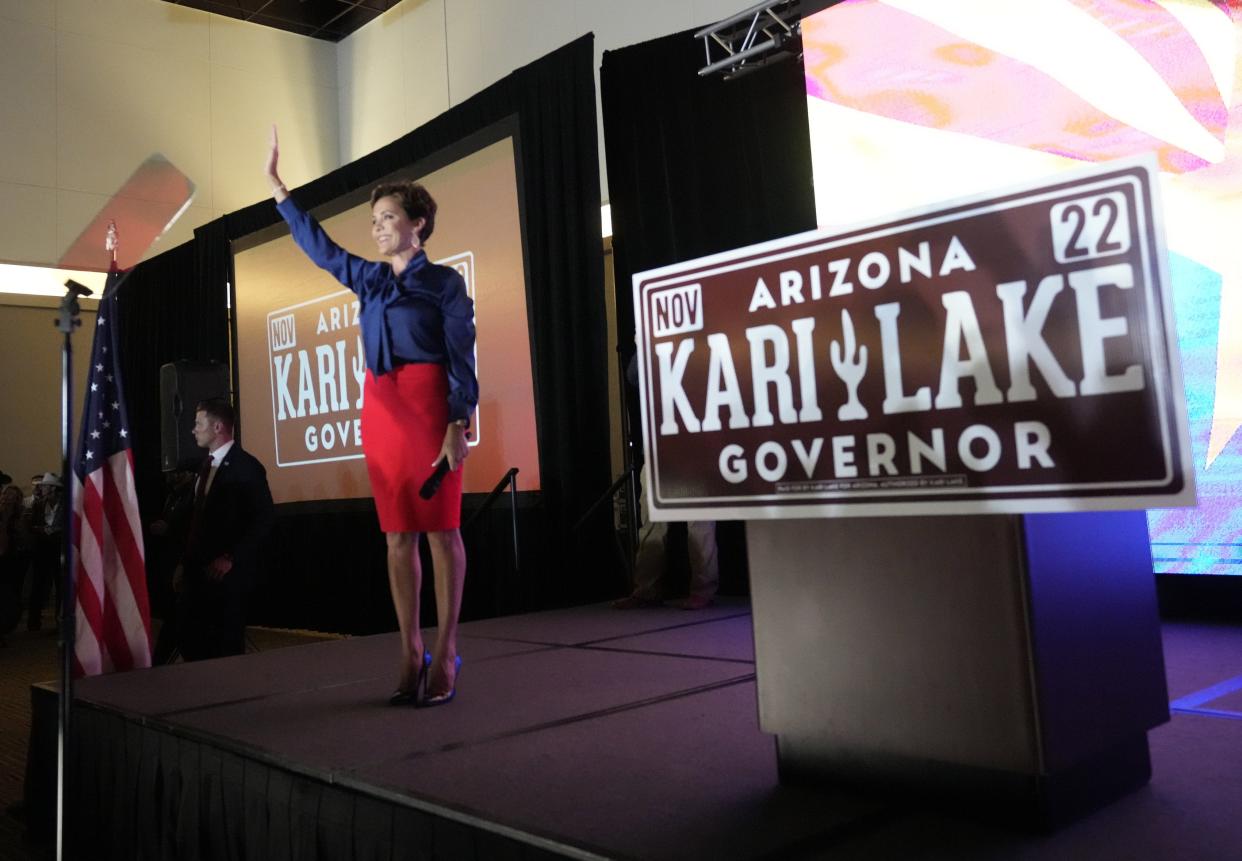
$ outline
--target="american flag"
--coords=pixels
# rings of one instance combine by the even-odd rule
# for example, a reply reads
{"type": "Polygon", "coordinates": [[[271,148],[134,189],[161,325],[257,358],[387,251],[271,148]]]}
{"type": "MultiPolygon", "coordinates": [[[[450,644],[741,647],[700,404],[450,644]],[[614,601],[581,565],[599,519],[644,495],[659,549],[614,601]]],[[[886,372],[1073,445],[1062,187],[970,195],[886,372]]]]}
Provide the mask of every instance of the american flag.
{"type": "Polygon", "coordinates": [[[73,530],[77,608],[74,662],[75,677],[151,666],[150,620],[141,525],[135,487],[131,437],[117,354],[117,299],[108,294],[120,276],[113,271],[98,309],[79,448],[73,467],[73,530]]]}

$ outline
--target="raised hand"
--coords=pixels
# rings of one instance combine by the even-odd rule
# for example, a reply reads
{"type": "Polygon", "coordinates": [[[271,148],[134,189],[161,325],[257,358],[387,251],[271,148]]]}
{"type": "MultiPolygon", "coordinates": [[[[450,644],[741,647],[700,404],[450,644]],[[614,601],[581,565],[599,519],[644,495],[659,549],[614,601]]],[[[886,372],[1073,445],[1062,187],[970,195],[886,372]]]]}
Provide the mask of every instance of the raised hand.
{"type": "Polygon", "coordinates": [[[279,147],[278,140],[277,125],[272,123],[269,141],[269,149],[265,165],[265,175],[272,187],[273,195],[278,203],[283,201],[289,194],[278,174],[279,147]]]}

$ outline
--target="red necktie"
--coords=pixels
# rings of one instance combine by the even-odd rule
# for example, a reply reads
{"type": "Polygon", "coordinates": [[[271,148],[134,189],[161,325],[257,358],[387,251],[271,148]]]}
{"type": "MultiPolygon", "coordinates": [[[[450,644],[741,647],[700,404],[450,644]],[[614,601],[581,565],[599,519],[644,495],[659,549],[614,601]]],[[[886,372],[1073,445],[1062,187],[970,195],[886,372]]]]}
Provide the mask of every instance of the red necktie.
{"type": "Polygon", "coordinates": [[[195,501],[196,507],[201,506],[202,502],[206,495],[207,487],[213,463],[213,458],[209,455],[202,463],[198,471],[198,476],[195,493],[195,501]]]}
{"type": "Polygon", "coordinates": [[[194,550],[201,521],[201,515],[205,502],[207,487],[213,463],[213,457],[207,456],[200,466],[196,484],[192,517],[187,536],[186,550],[188,554],[194,550]]]}

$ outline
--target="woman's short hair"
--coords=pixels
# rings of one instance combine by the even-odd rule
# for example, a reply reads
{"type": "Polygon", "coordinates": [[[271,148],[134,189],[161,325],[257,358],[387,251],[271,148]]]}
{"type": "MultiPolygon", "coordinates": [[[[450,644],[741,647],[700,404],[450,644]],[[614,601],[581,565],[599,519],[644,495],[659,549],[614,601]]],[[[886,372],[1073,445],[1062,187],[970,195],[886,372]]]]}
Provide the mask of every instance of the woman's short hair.
{"type": "Polygon", "coordinates": [[[422,185],[412,181],[407,180],[380,184],[372,191],[370,201],[372,208],[380,198],[391,196],[397,198],[408,217],[413,221],[420,218],[424,219],[424,225],[419,231],[420,242],[426,242],[433,233],[437,204],[429,193],[422,185]]]}

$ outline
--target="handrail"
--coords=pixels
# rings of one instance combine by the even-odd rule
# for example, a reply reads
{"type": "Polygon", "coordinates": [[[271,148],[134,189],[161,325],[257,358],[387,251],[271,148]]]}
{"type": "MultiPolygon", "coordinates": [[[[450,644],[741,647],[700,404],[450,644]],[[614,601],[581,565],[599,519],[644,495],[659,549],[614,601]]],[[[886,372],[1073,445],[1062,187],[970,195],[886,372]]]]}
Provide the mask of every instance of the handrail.
{"type": "Polygon", "coordinates": [[[633,467],[626,469],[592,504],[580,518],[575,522],[570,531],[575,532],[584,524],[605,501],[612,500],[625,484],[630,481],[633,471],[633,467]]]}
{"type": "Polygon", "coordinates": [[[515,478],[519,471],[517,466],[509,469],[494,487],[476,510],[471,515],[469,519],[462,525],[463,529],[470,525],[485,511],[491,506],[503,491],[506,485],[515,484],[515,478]]]}
{"type": "Polygon", "coordinates": [[[638,500],[639,496],[638,479],[638,464],[628,457],[631,462],[617,479],[590,505],[586,511],[570,529],[571,536],[578,531],[606,501],[613,501],[619,492],[624,492],[626,506],[625,531],[628,546],[623,546],[621,536],[614,531],[614,542],[624,567],[631,577],[633,575],[638,544],[638,500]]]}
{"type": "Polygon", "coordinates": [[[475,522],[484,512],[488,510],[508,485],[510,492],[512,534],[513,548],[513,564],[515,574],[520,574],[519,536],[517,521],[517,494],[516,478],[519,473],[519,468],[513,467],[508,470],[466,522],[462,526],[463,530],[475,522]]]}

